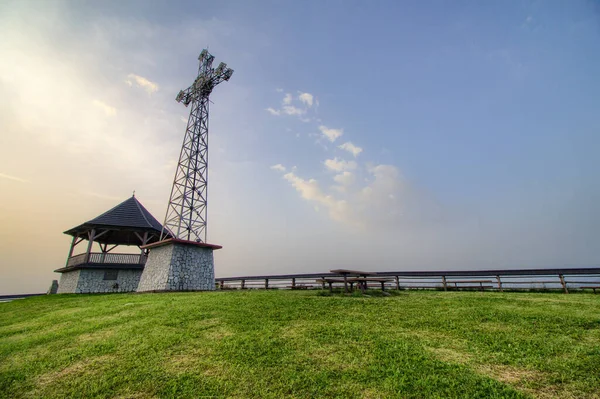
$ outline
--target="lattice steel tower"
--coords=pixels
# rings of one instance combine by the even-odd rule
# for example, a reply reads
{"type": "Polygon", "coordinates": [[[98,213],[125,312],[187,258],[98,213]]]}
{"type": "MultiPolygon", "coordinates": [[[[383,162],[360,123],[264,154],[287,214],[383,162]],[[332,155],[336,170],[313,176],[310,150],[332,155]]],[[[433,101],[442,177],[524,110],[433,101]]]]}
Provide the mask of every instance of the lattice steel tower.
{"type": "Polygon", "coordinates": [[[207,195],[208,173],[208,125],[209,97],[215,86],[224,81],[228,81],[233,74],[233,70],[227,67],[226,63],[220,63],[217,68],[212,67],[214,57],[204,48],[199,57],[199,68],[197,77],[192,85],[178,94],[176,100],[186,106],[191,105],[186,131],[176,171],[162,232],[161,239],[165,238],[170,235],[180,239],[201,242],[206,242],[207,228],[207,195]]]}

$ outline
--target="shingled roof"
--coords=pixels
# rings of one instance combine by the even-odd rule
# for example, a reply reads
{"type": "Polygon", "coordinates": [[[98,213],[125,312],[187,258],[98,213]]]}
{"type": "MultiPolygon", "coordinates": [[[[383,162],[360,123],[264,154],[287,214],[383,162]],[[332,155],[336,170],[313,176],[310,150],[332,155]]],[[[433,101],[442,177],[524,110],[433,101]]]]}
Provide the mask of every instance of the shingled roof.
{"type": "MultiPolygon", "coordinates": [[[[162,230],[162,226],[142,204],[133,196],[102,214],[80,225],[66,231],[64,233],[73,236],[84,233],[94,228],[115,230],[123,232],[126,231],[132,231],[155,233],[160,234],[162,230]]],[[[106,234],[103,240],[98,240],[98,242],[109,241],[132,241],[124,237],[109,239],[115,234],[106,234]]]]}

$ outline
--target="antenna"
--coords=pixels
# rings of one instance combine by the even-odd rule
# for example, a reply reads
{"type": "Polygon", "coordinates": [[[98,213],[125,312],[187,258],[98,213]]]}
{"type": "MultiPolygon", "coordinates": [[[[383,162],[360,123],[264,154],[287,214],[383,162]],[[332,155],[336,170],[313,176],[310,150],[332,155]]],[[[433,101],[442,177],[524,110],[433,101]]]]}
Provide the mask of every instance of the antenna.
{"type": "Polygon", "coordinates": [[[190,241],[206,242],[207,232],[207,195],[208,173],[208,129],[209,97],[212,91],[219,83],[229,80],[233,73],[232,69],[222,62],[215,68],[211,67],[215,57],[204,48],[198,57],[199,62],[198,75],[190,87],[178,93],[176,100],[187,107],[191,105],[189,117],[181,151],[174,179],[161,236],[161,240],[169,236],[190,241]]]}

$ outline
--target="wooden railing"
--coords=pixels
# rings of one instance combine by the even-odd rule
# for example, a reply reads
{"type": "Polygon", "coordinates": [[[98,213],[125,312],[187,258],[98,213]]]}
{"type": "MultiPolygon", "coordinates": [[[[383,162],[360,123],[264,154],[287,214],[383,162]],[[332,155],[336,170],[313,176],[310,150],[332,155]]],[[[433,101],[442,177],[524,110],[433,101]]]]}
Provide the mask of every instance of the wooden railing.
{"type": "MultiPolygon", "coordinates": [[[[583,268],[525,269],[442,271],[405,271],[373,272],[373,276],[391,278],[390,282],[385,285],[390,288],[403,289],[461,290],[468,289],[493,290],[501,291],[510,290],[560,290],[566,293],[571,289],[596,289],[600,290],[600,267],[587,267],[583,268]]],[[[343,277],[335,273],[306,273],[304,274],[272,275],[242,276],[236,277],[223,277],[215,279],[217,286],[221,288],[239,289],[258,288],[302,289],[307,288],[325,288],[324,279],[328,278],[343,277]]]]}
{"type": "Polygon", "coordinates": [[[90,253],[88,259],[88,254],[84,253],[69,258],[67,262],[67,267],[90,263],[97,264],[145,264],[147,256],[142,254],[130,254],[108,253],[90,253]]]}

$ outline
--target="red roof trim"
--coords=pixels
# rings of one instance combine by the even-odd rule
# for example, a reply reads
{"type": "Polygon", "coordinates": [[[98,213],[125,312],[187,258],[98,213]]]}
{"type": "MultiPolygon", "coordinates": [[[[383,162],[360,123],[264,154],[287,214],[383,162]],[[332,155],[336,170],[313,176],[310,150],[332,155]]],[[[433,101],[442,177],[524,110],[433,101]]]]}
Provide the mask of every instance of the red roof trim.
{"type": "Polygon", "coordinates": [[[156,247],[172,244],[178,244],[191,245],[200,247],[211,248],[215,250],[223,248],[222,246],[214,244],[184,240],[180,239],[171,238],[143,246],[140,248],[145,249],[150,249],[156,247]]]}

